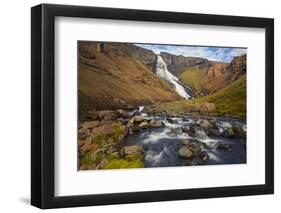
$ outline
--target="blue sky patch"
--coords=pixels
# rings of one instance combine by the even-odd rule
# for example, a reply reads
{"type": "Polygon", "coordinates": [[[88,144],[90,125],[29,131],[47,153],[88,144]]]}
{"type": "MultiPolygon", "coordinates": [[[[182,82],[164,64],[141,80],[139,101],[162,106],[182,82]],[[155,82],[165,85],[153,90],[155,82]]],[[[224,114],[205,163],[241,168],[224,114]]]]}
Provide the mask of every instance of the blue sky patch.
{"type": "Polygon", "coordinates": [[[219,61],[229,63],[233,58],[233,57],[248,53],[246,48],[240,48],[218,47],[213,47],[191,46],[170,45],[148,44],[134,44],[136,45],[154,51],[157,55],[161,52],[167,52],[176,55],[180,55],[194,57],[198,57],[205,58],[211,61],[219,61]]]}

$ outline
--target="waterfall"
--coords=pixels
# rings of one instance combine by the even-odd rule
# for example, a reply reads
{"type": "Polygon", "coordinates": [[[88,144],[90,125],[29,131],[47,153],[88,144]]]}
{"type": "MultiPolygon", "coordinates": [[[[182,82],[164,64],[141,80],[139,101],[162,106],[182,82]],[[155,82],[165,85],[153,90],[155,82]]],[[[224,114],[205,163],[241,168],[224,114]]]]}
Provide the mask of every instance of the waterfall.
{"type": "Polygon", "coordinates": [[[160,55],[157,56],[156,69],[156,74],[163,79],[169,82],[173,85],[175,89],[178,94],[186,99],[189,99],[191,96],[187,93],[185,89],[180,83],[177,77],[175,76],[171,73],[169,71],[166,64],[160,55]]]}

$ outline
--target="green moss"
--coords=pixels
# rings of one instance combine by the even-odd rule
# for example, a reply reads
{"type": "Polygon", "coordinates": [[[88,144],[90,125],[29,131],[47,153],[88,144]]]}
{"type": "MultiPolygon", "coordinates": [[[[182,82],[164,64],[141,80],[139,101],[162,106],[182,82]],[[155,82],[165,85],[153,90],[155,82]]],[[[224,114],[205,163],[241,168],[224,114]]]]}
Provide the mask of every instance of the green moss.
{"type": "Polygon", "coordinates": [[[120,123],[116,123],[115,125],[114,123],[113,129],[114,127],[114,132],[112,136],[112,137],[114,140],[115,141],[119,140],[120,137],[124,135],[124,131],[125,131],[123,127],[122,127],[120,123]]]}
{"type": "Polygon", "coordinates": [[[80,165],[91,165],[93,163],[91,159],[91,156],[92,152],[87,152],[87,153],[82,156],[81,155],[80,161],[80,165]]]}
{"type": "Polygon", "coordinates": [[[115,169],[132,168],[143,168],[144,166],[144,165],[143,161],[138,160],[134,161],[129,161],[121,159],[117,160],[119,159],[115,159],[110,161],[105,165],[104,169],[115,169]]]}
{"type": "Polygon", "coordinates": [[[102,145],[106,142],[107,137],[105,135],[101,134],[96,134],[98,135],[94,135],[92,138],[92,143],[93,143],[97,144],[101,146],[102,145]]]}
{"type": "Polygon", "coordinates": [[[143,155],[140,153],[136,153],[128,155],[124,158],[126,158],[126,160],[133,161],[139,160],[143,160],[143,155]]]}
{"type": "Polygon", "coordinates": [[[115,153],[112,153],[107,157],[109,161],[110,160],[119,159],[119,154],[117,152],[113,152],[115,153]]]}
{"type": "Polygon", "coordinates": [[[104,153],[101,151],[97,153],[96,156],[95,161],[96,163],[100,163],[103,159],[104,157],[104,153]]]}

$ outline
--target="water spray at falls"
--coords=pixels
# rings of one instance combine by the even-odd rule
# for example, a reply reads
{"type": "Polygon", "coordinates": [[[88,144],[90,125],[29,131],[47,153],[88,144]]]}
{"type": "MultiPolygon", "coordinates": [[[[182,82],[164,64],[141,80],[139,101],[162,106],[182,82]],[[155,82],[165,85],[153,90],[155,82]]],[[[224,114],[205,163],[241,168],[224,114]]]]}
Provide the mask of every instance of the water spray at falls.
{"type": "Polygon", "coordinates": [[[156,74],[163,79],[169,82],[173,85],[175,89],[178,94],[186,99],[188,99],[192,97],[187,93],[185,89],[180,83],[177,77],[175,76],[171,73],[169,71],[166,64],[160,55],[157,56],[156,69],[156,74]]]}

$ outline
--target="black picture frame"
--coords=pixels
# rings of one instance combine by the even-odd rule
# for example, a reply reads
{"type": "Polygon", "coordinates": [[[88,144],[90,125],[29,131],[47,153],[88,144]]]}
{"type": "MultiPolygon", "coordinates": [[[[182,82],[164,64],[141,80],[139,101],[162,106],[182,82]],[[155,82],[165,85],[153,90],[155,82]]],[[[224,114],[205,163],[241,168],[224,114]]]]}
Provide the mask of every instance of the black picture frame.
{"type": "Polygon", "coordinates": [[[31,171],[31,204],[37,207],[45,209],[50,208],[70,207],[113,204],[147,202],[175,200],[237,196],[268,194],[274,193],[274,20],[269,18],[230,16],[186,13],[122,9],[95,7],[42,4],[31,8],[31,102],[31,171]],[[154,22],[179,23],[188,24],[231,26],[257,28],[264,28],[266,33],[265,63],[266,106],[265,167],[265,184],[259,185],[231,186],[208,188],[155,191],[105,194],[64,196],[58,197],[54,196],[55,182],[54,159],[55,107],[54,62],[55,56],[54,52],[55,48],[54,43],[54,21],[57,16],[69,17],[92,18],[154,22]]]}

